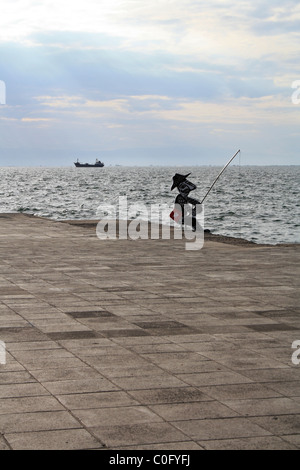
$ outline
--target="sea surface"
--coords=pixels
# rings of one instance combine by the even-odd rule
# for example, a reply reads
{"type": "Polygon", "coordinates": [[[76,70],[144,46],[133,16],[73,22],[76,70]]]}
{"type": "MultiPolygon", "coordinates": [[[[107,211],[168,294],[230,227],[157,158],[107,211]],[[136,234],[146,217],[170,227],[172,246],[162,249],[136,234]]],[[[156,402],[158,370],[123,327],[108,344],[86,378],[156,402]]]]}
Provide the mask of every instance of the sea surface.
{"type": "MultiPolygon", "coordinates": [[[[19,212],[58,220],[67,219],[99,219],[112,212],[112,208],[118,208],[120,197],[126,197],[129,210],[129,218],[150,218],[153,205],[172,208],[177,193],[176,189],[171,192],[172,178],[175,173],[190,174],[189,178],[198,188],[189,195],[199,200],[202,199],[222,168],[211,166],[183,167],[136,167],[108,166],[100,169],[92,169],[69,167],[54,168],[8,167],[0,168],[0,212],[19,212]]],[[[226,169],[209,194],[204,205],[205,227],[215,234],[242,238],[257,243],[266,243],[271,244],[300,242],[300,201],[299,196],[300,166],[249,166],[231,165],[226,169]]],[[[169,223],[169,218],[165,216],[163,223],[169,223]]]]}

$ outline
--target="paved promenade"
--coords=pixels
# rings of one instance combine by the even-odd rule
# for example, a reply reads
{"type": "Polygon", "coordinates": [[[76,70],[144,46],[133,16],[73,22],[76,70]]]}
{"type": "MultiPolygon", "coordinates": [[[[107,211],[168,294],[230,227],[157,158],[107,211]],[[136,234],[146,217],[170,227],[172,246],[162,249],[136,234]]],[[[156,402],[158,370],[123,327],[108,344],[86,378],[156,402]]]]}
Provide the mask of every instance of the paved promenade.
{"type": "Polygon", "coordinates": [[[300,245],[277,247],[222,243],[208,236],[202,251],[186,251],[184,240],[98,240],[93,226],[84,227],[20,215],[0,214],[0,339],[7,364],[0,364],[0,449],[109,449],[192,450],[215,449],[300,449],[300,363],[300,346],[294,350],[291,344],[300,339],[299,268],[300,245]]]}

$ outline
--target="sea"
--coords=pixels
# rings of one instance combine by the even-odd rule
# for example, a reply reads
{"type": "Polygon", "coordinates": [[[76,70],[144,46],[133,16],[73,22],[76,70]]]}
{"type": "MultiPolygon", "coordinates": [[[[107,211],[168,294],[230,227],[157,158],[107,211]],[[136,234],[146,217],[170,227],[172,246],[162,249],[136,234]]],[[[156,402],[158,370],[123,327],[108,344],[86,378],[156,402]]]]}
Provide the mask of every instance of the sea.
{"type": "MultiPolygon", "coordinates": [[[[126,200],[129,211],[129,218],[146,218],[153,220],[155,211],[150,210],[153,206],[172,207],[178,190],[171,191],[172,179],[175,173],[187,174],[191,173],[188,179],[196,185],[196,189],[189,195],[199,200],[203,198],[220,172],[221,167],[213,166],[176,167],[154,166],[143,167],[107,166],[103,168],[48,167],[0,167],[0,212],[24,213],[56,220],[97,220],[113,213],[113,207],[117,209],[121,199],[126,200]]],[[[223,173],[211,190],[204,203],[204,228],[210,230],[212,234],[241,238],[260,244],[300,243],[300,201],[299,196],[300,166],[251,166],[231,165],[223,173]]],[[[170,223],[168,211],[164,211],[163,223],[170,223]]]]}

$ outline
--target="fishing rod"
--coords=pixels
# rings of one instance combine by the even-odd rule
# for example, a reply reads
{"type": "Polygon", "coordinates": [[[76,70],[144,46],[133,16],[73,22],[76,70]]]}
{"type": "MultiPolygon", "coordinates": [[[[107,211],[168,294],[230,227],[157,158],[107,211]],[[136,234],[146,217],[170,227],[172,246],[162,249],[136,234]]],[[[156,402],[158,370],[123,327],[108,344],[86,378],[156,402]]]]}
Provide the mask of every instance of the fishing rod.
{"type": "Polygon", "coordinates": [[[228,166],[230,164],[240,151],[239,149],[230,159],[226,164],[218,175],[217,177],[212,184],[209,189],[200,203],[201,205],[207,197],[209,193],[217,181],[228,166]]]}

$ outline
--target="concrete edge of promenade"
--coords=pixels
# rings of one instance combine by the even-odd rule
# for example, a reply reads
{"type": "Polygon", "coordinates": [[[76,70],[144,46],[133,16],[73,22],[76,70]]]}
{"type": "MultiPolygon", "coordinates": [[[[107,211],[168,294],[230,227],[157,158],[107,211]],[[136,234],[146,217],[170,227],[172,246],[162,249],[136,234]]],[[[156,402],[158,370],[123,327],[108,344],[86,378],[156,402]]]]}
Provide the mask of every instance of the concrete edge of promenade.
{"type": "MultiPolygon", "coordinates": [[[[245,239],[241,237],[233,237],[215,233],[208,229],[204,229],[204,237],[205,241],[220,243],[231,245],[255,248],[256,247],[297,247],[300,243],[279,243],[275,244],[267,243],[259,243],[245,239]]],[[[61,223],[73,226],[96,231],[97,224],[99,223],[99,219],[57,219],[19,212],[10,212],[8,213],[0,213],[0,219],[4,217],[17,218],[24,217],[36,220],[40,219],[51,223],[61,223]]],[[[181,229],[170,225],[165,228],[170,231],[170,239],[174,238],[174,233],[175,231],[179,232],[181,229]]],[[[119,220],[116,220],[116,233],[119,234],[119,220]]],[[[152,222],[148,222],[149,239],[151,233],[150,228],[152,222]]],[[[160,223],[159,228],[159,235],[162,236],[162,226],[160,223]]],[[[184,240],[184,231],[182,230],[182,237],[184,240]]],[[[127,220],[128,226],[132,220],[127,220]]],[[[145,223],[145,221],[141,221],[139,222],[145,223]]]]}

